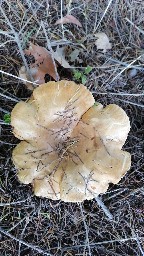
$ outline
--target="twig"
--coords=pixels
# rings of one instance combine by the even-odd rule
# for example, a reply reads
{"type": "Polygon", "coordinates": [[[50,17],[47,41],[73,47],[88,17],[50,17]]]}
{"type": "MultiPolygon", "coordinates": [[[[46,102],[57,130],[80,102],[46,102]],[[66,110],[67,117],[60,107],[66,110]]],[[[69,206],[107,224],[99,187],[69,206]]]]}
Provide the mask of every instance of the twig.
{"type": "Polygon", "coordinates": [[[107,201],[115,197],[116,197],[121,194],[127,190],[129,189],[125,188],[126,189],[123,188],[122,190],[110,196],[106,199],[107,201]]]}
{"type": "Polygon", "coordinates": [[[9,34],[11,33],[6,31],[0,30],[0,34],[6,35],[7,36],[13,39],[11,40],[14,41],[16,39],[14,37],[9,34]]]}
{"type": "Polygon", "coordinates": [[[113,95],[126,96],[133,96],[137,97],[140,96],[144,96],[144,93],[134,94],[136,93],[133,94],[129,93],[125,93],[117,92],[119,93],[108,92],[104,92],[90,91],[95,94],[108,95],[113,95]]]}
{"type": "Polygon", "coordinates": [[[144,252],[142,247],[139,241],[139,238],[131,224],[132,223],[128,223],[125,219],[126,224],[128,225],[131,230],[133,236],[135,236],[138,247],[142,255],[143,256],[144,256],[144,252]]]}
{"type": "Polygon", "coordinates": [[[27,199],[23,200],[14,202],[6,203],[0,203],[0,206],[8,206],[18,204],[20,204],[27,201],[27,199]]]}
{"type": "MultiPolygon", "coordinates": [[[[16,145],[18,144],[16,144],[10,143],[0,140],[0,143],[7,145],[13,145],[11,146],[16,145]]],[[[0,204],[0,206],[1,206],[1,205],[0,204]]]]}
{"type": "Polygon", "coordinates": [[[38,7],[34,12],[33,8],[31,8],[33,12],[33,13],[30,18],[26,21],[24,25],[19,32],[19,35],[22,34],[22,33],[24,29],[28,24],[32,18],[36,15],[37,12],[43,4],[44,1],[41,2],[43,3],[40,3],[38,7]]]}
{"type": "Polygon", "coordinates": [[[110,0],[101,18],[96,27],[94,32],[97,30],[102,21],[108,10],[108,9],[110,6],[113,0],[110,0]]]}
{"type": "Polygon", "coordinates": [[[126,103],[137,106],[143,108],[144,108],[144,105],[133,102],[127,100],[123,100],[119,98],[115,98],[115,100],[119,100],[126,103]]]}
{"type": "Polygon", "coordinates": [[[134,60],[123,69],[121,70],[119,74],[118,74],[112,79],[111,83],[115,81],[117,78],[118,77],[127,69],[131,67],[135,62],[141,58],[144,54],[141,55],[134,60]]]}
{"type": "MultiPolygon", "coordinates": [[[[90,247],[96,247],[97,245],[101,245],[106,244],[113,243],[117,242],[122,243],[133,240],[137,240],[137,237],[128,237],[130,238],[119,239],[104,241],[93,243],[90,244],[90,247]]],[[[80,244],[82,245],[76,245],[69,247],[62,248],[62,251],[66,251],[70,249],[77,249],[83,247],[85,247],[85,244],[80,244]]],[[[144,237],[139,237],[139,239],[144,239],[144,237]]],[[[53,249],[55,248],[50,248],[53,249]]]]}
{"type": "MultiPolygon", "coordinates": [[[[129,64],[127,63],[131,61],[124,62],[126,61],[123,62],[119,60],[115,59],[114,59],[110,57],[109,60],[113,62],[127,67],[129,64]]],[[[138,69],[136,70],[144,71],[144,67],[143,69],[142,65],[133,65],[135,66],[131,65],[131,68],[138,69]]]]}
{"type": "Polygon", "coordinates": [[[142,256],[144,256],[144,251],[141,245],[137,236],[136,235],[136,239],[138,246],[139,249],[142,254],[142,256]]]}
{"type": "Polygon", "coordinates": [[[28,215],[28,216],[26,216],[14,225],[6,231],[8,232],[8,233],[13,230],[19,225],[29,216],[30,217],[31,213],[35,212],[34,211],[33,209],[28,215]]]}
{"type": "Polygon", "coordinates": [[[57,70],[55,62],[53,55],[53,52],[50,41],[48,38],[47,34],[43,21],[41,21],[41,25],[43,29],[47,42],[47,46],[49,51],[50,51],[52,60],[54,65],[54,66],[56,77],[57,82],[59,80],[59,76],[57,70]]]}
{"type": "Polygon", "coordinates": [[[132,25],[141,33],[144,35],[144,31],[138,27],[131,21],[126,17],[125,20],[127,21],[132,25]]]}
{"type": "MultiPolygon", "coordinates": [[[[26,218],[26,222],[24,227],[20,236],[21,241],[22,239],[27,226],[29,224],[29,220],[30,222],[28,215],[26,218]]],[[[22,255],[21,254],[21,242],[19,242],[18,256],[22,255]]]]}
{"type": "Polygon", "coordinates": [[[35,82],[30,81],[16,76],[8,73],[4,71],[0,70],[0,72],[9,76],[13,77],[22,81],[30,83],[36,85],[40,85],[35,82]]]}
{"type": "Polygon", "coordinates": [[[104,204],[101,199],[97,196],[96,198],[95,196],[95,199],[97,203],[102,209],[107,217],[111,220],[113,219],[113,216],[108,209],[104,204]]]}
{"type": "MultiPolygon", "coordinates": [[[[8,126],[11,125],[0,120],[0,125],[6,125],[8,126]]],[[[5,143],[4,142],[4,144],[5,144],[5,143]]]]}
{"type": "Polygon", "coordinates": [[[7,232],[9,232],[13,230],[20,224],[28,217],[26,216],[17,223],[7,230],[7,232]]]}
{"type": "Polygon", "coordinates": [[[89,256],[91,256],[91,251],[89,243],[88,230],[87,223],[86,225],[85,217],[83,211],[83,209],[81,203],[79,204],[80,206],[81,214],[82,216],[85,229],[86,233],[86,244],[88,248],[89,254],[89,256]]]}
{"type": "MultiPolygon", "coordinates": [[[[13,98],[17,100],[18,101],[20,101],[20,99],[13,94],[9,92],[5,89],[2,87],[0,87],[0,90],[3,92],[8,94],[8,96],[13,98]]],[[[2,81],[2,85],[7,83],[7,81],[3,82],[5,81],[2,81]]],[[[0,71],[1,73],[1,69],[0,71]]]]}
{"type": "MultiPolygon", "coordinates": [[[[71,8],[72,0],[69,0],[68,4],[67,5],[67,14],[69,14],[71,10],[71,8]]],[[[61,18],[62,18],[62,17],[61,16],[61,18]]]]}
{"type": "Polygon", "coordinates": [[[5,113],[10,114],[10,112],[0,107],[0,111],[5,113]]]}
{"type": "MultiPolygon", "coordinates": [[[[63,19],[62,10],[63,5],[63,1],[61,0],[61,21],[63,19]]],[[[64,40],[64,29],[63,22],[61,25],[63,38],[64,40]]]]}
{"type": "Polygon", "coordinates": [[[18,34],[13,27],[11,23],[7,17],[4,11],[0,5],[0,9],[4,17],[7,22],[7,23],[11,29],[12,32],[14,36],[15,41],[17,44],[19,48],[20,53],[25,66],[27,72],[31,80],[32,81],[33,81],[33,77],[32,76],[26,60],[21,46],[20,39],[18,34]]]}
{"type": "Polygon", "coordinates": [[[0,96],[8,99],[15,102],[19,102],[19,100],[17,100],[13,98],[12,98],[9,96],[3,95],[5,94],[0,93],[0,96]]]}
{"type": "Polygon", "coordinates": [[[22,240],[17,238],[6,231],[4,230],[0,227],[0,232],[5,235],[18,242],[28,247],[28,248],[32,248],[30,249],[37,251],[39,253],[44,254],[42,255],[52,256],[52,254],[48,253],[43,250],[32,244],[28,244],[28,243],[22,240]]]}
{"type": "Polygon", "coordinates": [[[0,47],[2,47],[6,45],[8,43],[14,41],[14,38],[13,40],[9,40],[1,44],[0,47]]]}

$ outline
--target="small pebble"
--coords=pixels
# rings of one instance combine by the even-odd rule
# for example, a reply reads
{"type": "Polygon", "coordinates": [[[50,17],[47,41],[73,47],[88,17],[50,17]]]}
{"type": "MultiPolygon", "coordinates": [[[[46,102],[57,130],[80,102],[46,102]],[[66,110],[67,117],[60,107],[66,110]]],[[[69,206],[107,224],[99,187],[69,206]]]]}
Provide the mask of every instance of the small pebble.
{"type": "Polygon", "coordinates": [[[133,68],[131,70],[130,68],[127,72],[128,78],[132,78],[136,76],[137,74],[137,69],[133,68]]]}

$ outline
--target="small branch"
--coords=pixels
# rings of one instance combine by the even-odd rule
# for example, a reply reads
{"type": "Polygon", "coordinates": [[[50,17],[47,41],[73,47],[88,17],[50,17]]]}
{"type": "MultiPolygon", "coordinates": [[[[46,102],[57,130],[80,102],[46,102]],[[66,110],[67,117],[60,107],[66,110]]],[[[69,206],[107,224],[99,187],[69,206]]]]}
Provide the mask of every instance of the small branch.
{"type": "Polygon", "coordinates": [[[14,38],[13,40],[9,40],[5,42],[0,45],[0,48],[3,47],[8,43],[14,41],[14,38]]]}
{"type": "MultiPolygon", "coordinates": [[[[93,243],[90,244],[90,248],[91,246],[92,248],[97,246],[100,245],[108,244],[113,243],[117,243],[115,242],[122,243],[127,242],[133,240],[137,240],[137,237],[128,237],[130,238],[119,239],[104,241],[93,243]]],[[[66,247],[62,248],[63,253],[64,251],[68,251],[70,249],[77,249],[83,247],[85,247],[85,244],[81,244],[79,245],[75,245],[70,247],[66,247]]],[[[144,237],[139,237],[139,239],[144,239],[144,237]]],[[[52,248],[50,249],[54,249],[56,248],[52,248]]]]}
{"type": "Polygon", "coordinates": [[[26,82],[36,85],[40,85],[35,82],[30,81],[16,76],[1,70],[0,69],[0,73],[2,73],[15,78],[20,80],[26,82]]]}
{"type": "MultiPolygon", "coordinates": [[[[0,206],[8,206],[13,205],[20,204],[27,201],[27,199],[24,200],[15,202],[4,203],[0,203],[0,206]]],[[[14,145],[15,145],[15,144],[14,143],[14,145]]]]}
{"type": "Polygon", "coordinates": [[[16,32],[15,37],[15,38],[17,45],[18,45],[21,56],[26,69],[27,73],[29,76],[31,80],[31,81],[35,81],[34,80],[32,76],[29,68],[25,57],[24,54],[23,50],[21,46],[20,40],[18,35],[16,32]]]}
{"type": "Polygon", "coordinates": [[[102,209],[107,217],[111,220],[113,219],[113,216],[108,209],[104,204],[100,198],[100,197],[97,196],[95,199],[97,203],[102,209]]]}
{"type": "Polygon", "coordinates": [[[35,251],[37,251],[37,252],[47,256],[52,256],[52,254],[48,253],[43,250],[32,244],[28,244],[28,243],[22,240],[17,238],[1,228],[0,227],[0,232],[10,238],[28,247],[29,248],[30,248],[35,251]]]}
{"type": "MultiPolygon", "coordinates": [[[[62,12],[63,4],[63,0],[61,0],[61,21],[63,18],[62,12]]],[[[63,38],[64,40],[64,29],[63,22],[61,25],[63,38]]]]}
{"type": "MultiPolygon", "coordinates": [[[[20,240],[22,240],[24,235],[24,233],[26,229],[27,225],[28,225],[30,220],[29,221],[29,217],[26,217],[26,222],[24,227],[20,236],[20,240]]],[[[22,255],[21,254],[21,242],[19,242],[18,256],[22,255]]]]}
{"type": "Polygon", "coordinates": [[[19,32],[19,35],[22,34],[23,31],[28,24],[35,15],[36,18],[36,14],[38,10],[39,10],[42,5],[43,7],[43,2],[44,2],[43,0],[41,4],[40,2],[38,7],[34,12],[33,8],[31,8],[33,13],[30,17],[25,23],[19,32]]]}
{"type": "Polygon", "coordinates": [[[134,97],[140,96],[144,96],[144,93],[134,94],[136,93],[133,94],[129,93],[125,93],[117,92],[119,93],[108,92],[104,92],[90,91],[95,94],[108,95],[113,95],[126,96],[136,96],[134,97]]]}
{"type": "Polygon", "coordinates": [[[119,73],[112,79],[111,83],[115,81],[123,72],[129,68],[138,60],[143,56],[144,56],[144,54],[141,55],[134,60],[123,69],[122,69],[120,73],[119,73]]]}
{"type": "Polygon", "coordinates": [[[135,28],[141,33],[144,35],[144,31],[138,27],[131,21],[126,17],[125,20],[129,22],[130,24],[134,26],[134,28],[135,28]]]}
{"type": "Polygon", "coordinates": [[[81,214],[82,216],[85,229],[86,233],[86,246],[88,247],[89,255],[90,256],[91,256],[91,251],[89,243],[88,230],[87,223],[86,225],[85,217],[83,211],[83,209],[81,203],[79,204],[80,206],[81,214]]]}
{"type": "Polygon", "coordinates": [[[10,112],[0,107],[0,111],[6,113],[6,114],[10,114],[10,112]]]}
{"type": "Polygon", "coordinates": [[[24,54],[24,53],[21,46],[20,39],[18,34],[15,30],[11,23],[7,17],[4,11],[0,5],[0,9],[4,17],[7,22],[7,23],[11,29],[12,32],[14,36],[15,42],[17,43],[21,56],[25,66],[27,72],[31,80],[32,81],[33,81],[33,77],[32,76],[29,68],[25,57],[24,54]]]}
{"type": "Polygon", "coordinates": [[[125,221],[128,226],[131,230],[133,237],[137,238],[136,239],[137,244],[142,256],[144,256],[144,251],[140,243],[139,238],[134,229],[134,227],[132,227],[131,223],[129,223],[126,221],[125,221]]]}
{"type": "Polygon", "coordinates": [[[11,36],[9,32],[4,31],[0,30],[0,34],[2,34],[11,38],[12,40],[9,41],[14,41],[16,39],[12,36],[11,36]]]}
{"type": "MultiPolygon", "coordinates": [[[[68,4],[67,4],[67,14],[69,14],[71,10],[71,4],[72,4],[72,0],[69,0],[68,4]]],[[[63,16],[61,15],[61,16],[63,16]]],[[[62,17],[61,18],[62,18],[62,17]]]]}
{"type": "MultiPolygon", "coordinates": [[[[13,145],[11,146],[16,145],[18,144],[9,143],[1,140],[0,140],[0,143],[2,144],[9,145],[13,145]]],[[[1,207],[1,203],[0,205],[1,207]]],[[[2,124],[2,123],[1,122],[1,124],[2,124]]],[[[10,125],[10,124],[9,123],[9,125],[10,125]]]]}
{"type": "Polygon", "coordinates": [[[144,108],[144,105],[133,102],[127,100],[123,100],[119,98],[115,98],[115,100],[119,100],[128,104],[134,105],[139,107],[144,108]]]}
{"type": "Polygon", "coordinates": [[[13,98],[12,98],[9,96],[3,95],[5,94],[0,93],[0,96],[8,99],[17,103],[18,101],[19,103],[19,101],[13,98]]]}
{"type": "Polygon", "coordinates": [[[94,32],[97,30],[101,23],[108,10],[108,9],[110,6],[113,0],[110,0],[101,18],[96,27],[94,32]]]}
{"type": "Polygon", "coordinates": [[[54,65],[54,66],[56,77],[57,82],[59,80],[59,76],[57,70],[55,62],[53,55],[53,52],[50,41],[48,38],[47,34],[43,21],[41,21],[41,25],[43,29],[47,42],[47,46],[49,51],[50,51],[52,60],[54,65]]]}

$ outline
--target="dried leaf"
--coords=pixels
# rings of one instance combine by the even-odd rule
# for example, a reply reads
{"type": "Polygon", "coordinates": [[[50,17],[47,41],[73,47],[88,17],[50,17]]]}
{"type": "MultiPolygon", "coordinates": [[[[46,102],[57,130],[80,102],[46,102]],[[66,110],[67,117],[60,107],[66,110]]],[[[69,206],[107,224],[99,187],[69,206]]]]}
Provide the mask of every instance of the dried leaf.
{"type": "Polygon", "coordinates": [[[94,35],[98,38],[95,43],[97,47],[97,49],[99,49],[103,50],[103,53],[107,52],[105,51],[112,48],[111,43],[109,43],[109,39],[105,33],[101,32],[99,33],[97,33],[94,35]]]}
{"type": "MultiPolygon", "coordinates": [[[[23,81],[23,82],[29,90],[33,90],[34,88],[33,84],[28,82],[27,81],[30,81],[31,81],[31,80],[26,71],[26,70],[25,66],[22,66],[19,71],[19,77],[25,80],[28,80],[26,81],[23,81]]],[[[37,69],[31,68],[30,71],[32,76],[34,76],[34,73],[37,72],[37,69]]]]}
{"type": "Polygon", "coordinates": [[[65,68],[70,68],[71,67],[65,58],[65,47],[58,48],[60,47],[58,45],[55,53],[54,51],[53,54],[54,59],[56,59],[59,63],[59,64],[65,68]]]}
{"type": "Polygon", "coordinates": [[[36,82],[40,84],[45,83],[45,82],[44,78],[46,74],[48,74],[52,77],[57,81],[59,80],[59,76],[57,72],[56,66],[53,59],[52,58],[50,52],[45,48],[38,45],[35,45],[33,44],[31,42],[28,50],[25,50],[25,54],[34,56],[35,60],[35,63],[30,65],[30,70],[33,69],[34,69],[33,77],[36,82]]]}
{"type": "Polygon", "coordinates": [[[56,21],[55,25],[62,24],[72,23],[78,25],[76,26],[82,27],[82,25],[77,18],[76,18],[72,15],[67,15],[62,18],[56,21]]]}

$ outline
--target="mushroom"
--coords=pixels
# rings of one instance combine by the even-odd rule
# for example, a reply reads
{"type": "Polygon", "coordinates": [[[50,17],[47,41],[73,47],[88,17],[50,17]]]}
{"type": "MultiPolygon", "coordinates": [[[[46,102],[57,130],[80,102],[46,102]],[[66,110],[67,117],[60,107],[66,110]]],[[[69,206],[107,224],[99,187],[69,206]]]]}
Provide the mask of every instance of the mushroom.
{"type": "Polygon", "coordinates": [[[110,104],[104,108],[101,104],[95,105],[93,96],[89,90],[82,84],[78,85],[71,81],[67,81],[63,80],[58,82],[48,82],[35,89],[31,98],[25,102],[19,102],[14,108],[11,115],[11,124],[13,128],[14,135],[22,141],[16,147],[13,151],[12,157],[15,166],[18,171],[18,177],[21,182],[25,184],[31,183],[36,196],[44,197],[56,200],[60,199],[66,202],[81,202],[86,199],[90,200],[102,193],[106,192],[110,183],[117,184],[123,176],[129,169],[131,164],[131,158],[129,153],[121,150],[126,140],[130,127],[129,119],[124,110],[114,104],[110,104]]]}

